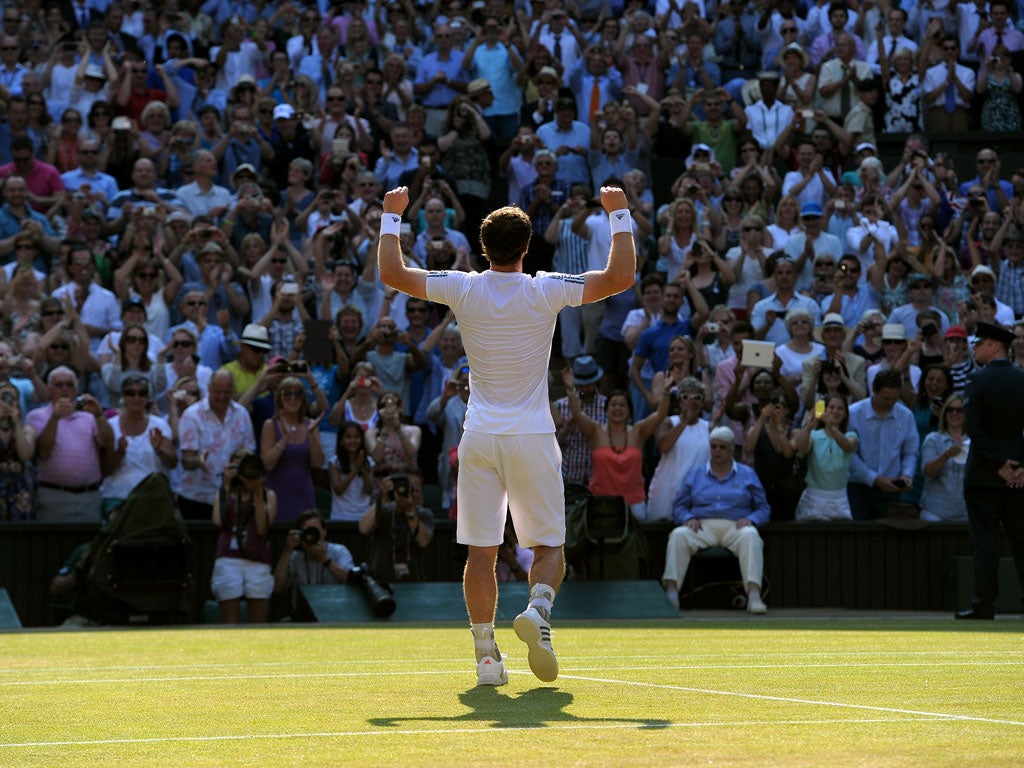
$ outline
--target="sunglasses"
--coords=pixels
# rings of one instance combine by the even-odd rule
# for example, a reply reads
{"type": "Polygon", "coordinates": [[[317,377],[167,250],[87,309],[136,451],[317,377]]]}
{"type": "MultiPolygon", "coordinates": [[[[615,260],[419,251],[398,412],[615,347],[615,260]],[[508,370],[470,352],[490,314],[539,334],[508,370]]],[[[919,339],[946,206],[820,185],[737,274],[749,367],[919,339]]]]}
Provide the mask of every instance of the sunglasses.
{"type": "Polygon", "coordinates": [[[964,407],[946,407],[946,412],[950,414],[960,414],[964,413],[964,407]]]}
{"type": "Polygon", "coordinates": [[[190,348],[195,344],[190,340],[175,340],[172,344],[173,347],[178,348],[190,348]]]}
{"type": "Polygon", "coordinates": [[[286,259],[280,259],[274,258],[276,259],[271,259],[271,263],[278,264],[284,264],[286,263],[286,259]]]}
{"type": "Polygon", "coordinates": [[[297,399],[302,397],[304,393],[303,390],[295,389],[288,389],[282,391],[282,397],[290,399],[297,399]]]}
{"type": "Polygon", "coordinates": [[[760,226],[745,226],[741,229],[745,232],[758,231],[763,231],[763,228],[760,226]]]}
{"type": "Polygon", "coordinates": [[[144,389],[126,389],[121,392],[124,397],[148,397],[148,390],[144,389]]]}
{"type": "Polygon", "coordinates": [[[197,306],[204,306],[208,303],[205,301],[189,301],[185,304],[190,307],[197,306]]]}
{"type": "Polygon", "coordinates": [[[70,348],[69,344],[64,343],[60,343],[56,344],[51,344],[49,347],[50,350],[57,351],[62,350],[67,352],[70,348]]]}
{"type": "Polygon", "coordinates": [[[40,313],[45,317],[58,317],[64,315],[64,310],[50,310],[40,313]]]}
{"type": "Polygon", "coordinates": [[[147,338],[140,336],[126,336],[125,339],[126,343],[147,343],[147,338]]]}

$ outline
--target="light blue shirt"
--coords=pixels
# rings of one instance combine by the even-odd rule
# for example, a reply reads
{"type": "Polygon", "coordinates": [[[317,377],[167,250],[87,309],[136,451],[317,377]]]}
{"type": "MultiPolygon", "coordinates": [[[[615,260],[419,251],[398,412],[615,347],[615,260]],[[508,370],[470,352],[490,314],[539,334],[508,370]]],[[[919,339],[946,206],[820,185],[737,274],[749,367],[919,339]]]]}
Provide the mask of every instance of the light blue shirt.
{"type": "MultiPolygon", "coordinates": [[[[440,60],[436,52],[425,55],[417,69],[414,84],[424,84],[428,82],[439,72],[444,71],[450,82],[465,82],[465,73],[461,66],[463,55],[461,51],[452,48],[447,61],[440,60]]],[[[420,100],[425,108],[440,109],[446,108],[460,94],[447,84],[438,83],[420,100]]]]}
{"type": "Polygon", "coordinates": [[[590,129],[587,123],[574,120],[567,131],[562,131],[558,128],[557,121],[551,121],[540,126],[537,130],[537,135],[544,143],[545,147],[553,152],[558,148],[564,146],[571,147],[581,146],[589,150],[583,155],[572,153],[557,157],[557,178],[571,184],[583,184],[590,185],[590,170],[588,162],[590,139],[590,129]]]}
{"type": "Polygon", "coordinates": [[[101,171],[95,171],[91,176],[79,167],[60,175],[66,189],[77,192],[83,184],[89,184],[96,191],[102,194],[105,202],[111,201],[120,191],[117,183],[114,177],[101,171]]]}
{"type": "Polygon", "coordinates": [[[912,411],[898,401],[888,415],[881,417],[874,410],[871,396],[857,402],[850,406],[848,428],[858,435],[858,444],[851,461],[850,481],[872,486],[878,476],[893,478],[901,476],[914,477],[918,456],[918,435],[912,411]]]}
{"type": "MultiPolygon", "coordinates": [[[[893,309],[886,323],[895,324],[902,324],[906,330],[907,337],[911,339],[916,338],[919,330],[917,322],[918,311],[913,304],[908,303],[897,307],[893,309]]],[[[946,314],[932,305],[931,309],[937,309],[941,323],[940,331],[944,334],[949,327],[949,322],[946,314]]]]}
{"type": "Polygon", "coordinates": [[[770,517],[770,510],[763,487],[755,471],[752,467],[734,461],[732,471],[721,481],[711,470],[710,463],[701,464],[691,470],[673,507],[673,520],[679,526],[691,519],[723,519],[734,520],[747,519],[757,526],[767,523],[770,517]]]}
{"type": "Polygon", "coordinates": [[[227,207],[231,201],[232,195],[230,191],[223,187],[213,184],[209,192],[203,192],[196,181],[179,187],[176,191],[177,198],[193,216],[204,215],[214,208],[227,207]]]}
{"type": "Polygon", "coordinates": [[[415,172],[419,169],[419,158],[418,151],[414,146],[410,151],[407,159],[403,161],[392,151],[390,159],[383,156],[378,158],[374,168],[374,173],[385,189],[392,189],[397,187],[403,174],[410,171],[415,172]]]}
{"type": "Polygon", "coordinates": [[[504,44],[498,43],[492,49],[483,43],[474,50],[471,69],[473,76],[486,79],[490,85],[494,98],[493,104],[483,111],[485,116],[518,115],[521,100],[519,87],[515,83],[515,70],[512,65],[511,59],[504,44]]]}
{"type": "Polygon", "coordinates": [[[173,333],[179,329],[186,329],[199,339],[197,351],[202,364],[214,370],[218,369],[225,363],[235,359],[239,352],[239,340],[231,330],[225,335],[223,329],[214,323],[208,323],[200,336],[198,328],[194,322],[187,320],[170,328],[167,334],[168,341],[173,337],[173,333]]]}

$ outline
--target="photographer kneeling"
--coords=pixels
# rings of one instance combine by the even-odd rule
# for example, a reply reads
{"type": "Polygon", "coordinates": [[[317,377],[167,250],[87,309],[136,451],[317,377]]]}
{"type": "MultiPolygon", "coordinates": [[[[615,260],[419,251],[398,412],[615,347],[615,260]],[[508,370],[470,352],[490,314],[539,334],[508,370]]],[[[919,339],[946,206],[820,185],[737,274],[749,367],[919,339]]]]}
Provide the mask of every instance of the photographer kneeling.
{"type": "Polygon", "coordinates": [[[297,611],[299,587],[306,584],[347,584],[355,567],[351,552],[343,545],[326,541],[326,524],[316,509],[300,512],[296,522],[297,528],[290,531],[274,571],[274,593],[280,593],[290,589],[293,619],[297,611]]]}
{"type": "Polygon", "coordinates": [[[358,523],[361,534],[372,536],[372,551],[370,563],[372,573],[383,581],[425,581],[422,552],[432,540],[434,529],[434,517],[432,512],[422,505],[422,480],[418,474],[411,472],[407,474],[396,474],[383,479],[377,501],[368,509],[358,523]]]}

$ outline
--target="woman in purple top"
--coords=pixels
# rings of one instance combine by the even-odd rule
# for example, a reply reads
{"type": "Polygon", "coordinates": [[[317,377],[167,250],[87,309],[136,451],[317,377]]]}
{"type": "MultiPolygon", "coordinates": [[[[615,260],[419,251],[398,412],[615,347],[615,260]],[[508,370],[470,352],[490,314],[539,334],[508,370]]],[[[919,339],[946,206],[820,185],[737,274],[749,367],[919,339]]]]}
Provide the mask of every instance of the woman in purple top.
{"type": "Polygon", "coordinates": [[[301,381],[296,377],[288,376],[279,383],[275,393],[275,416],[264,422],[261,433],[260,453],[267,472],[267,487],[276,491],[279,499],[278,519],[288,521],[295,520],[300,512],[317,507],[311,470],[324,466],[325,458],[319,432],[320,419],[307,419],[309,397],[301,381]]]}

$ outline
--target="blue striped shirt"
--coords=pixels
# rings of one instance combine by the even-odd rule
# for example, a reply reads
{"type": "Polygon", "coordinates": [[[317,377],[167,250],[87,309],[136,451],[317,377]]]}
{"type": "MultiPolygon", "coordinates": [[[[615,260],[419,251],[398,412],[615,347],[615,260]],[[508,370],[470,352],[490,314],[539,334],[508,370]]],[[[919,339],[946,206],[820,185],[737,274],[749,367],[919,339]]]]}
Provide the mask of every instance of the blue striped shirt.
{"type": "Polygon", "coordinates": [[[588,240],[571,231],[573,218],[569,217],[562,221],[560,233],[553,257],[553,270],[557,272],[576,275],[586,273],[588,266],[588,240]]]}

